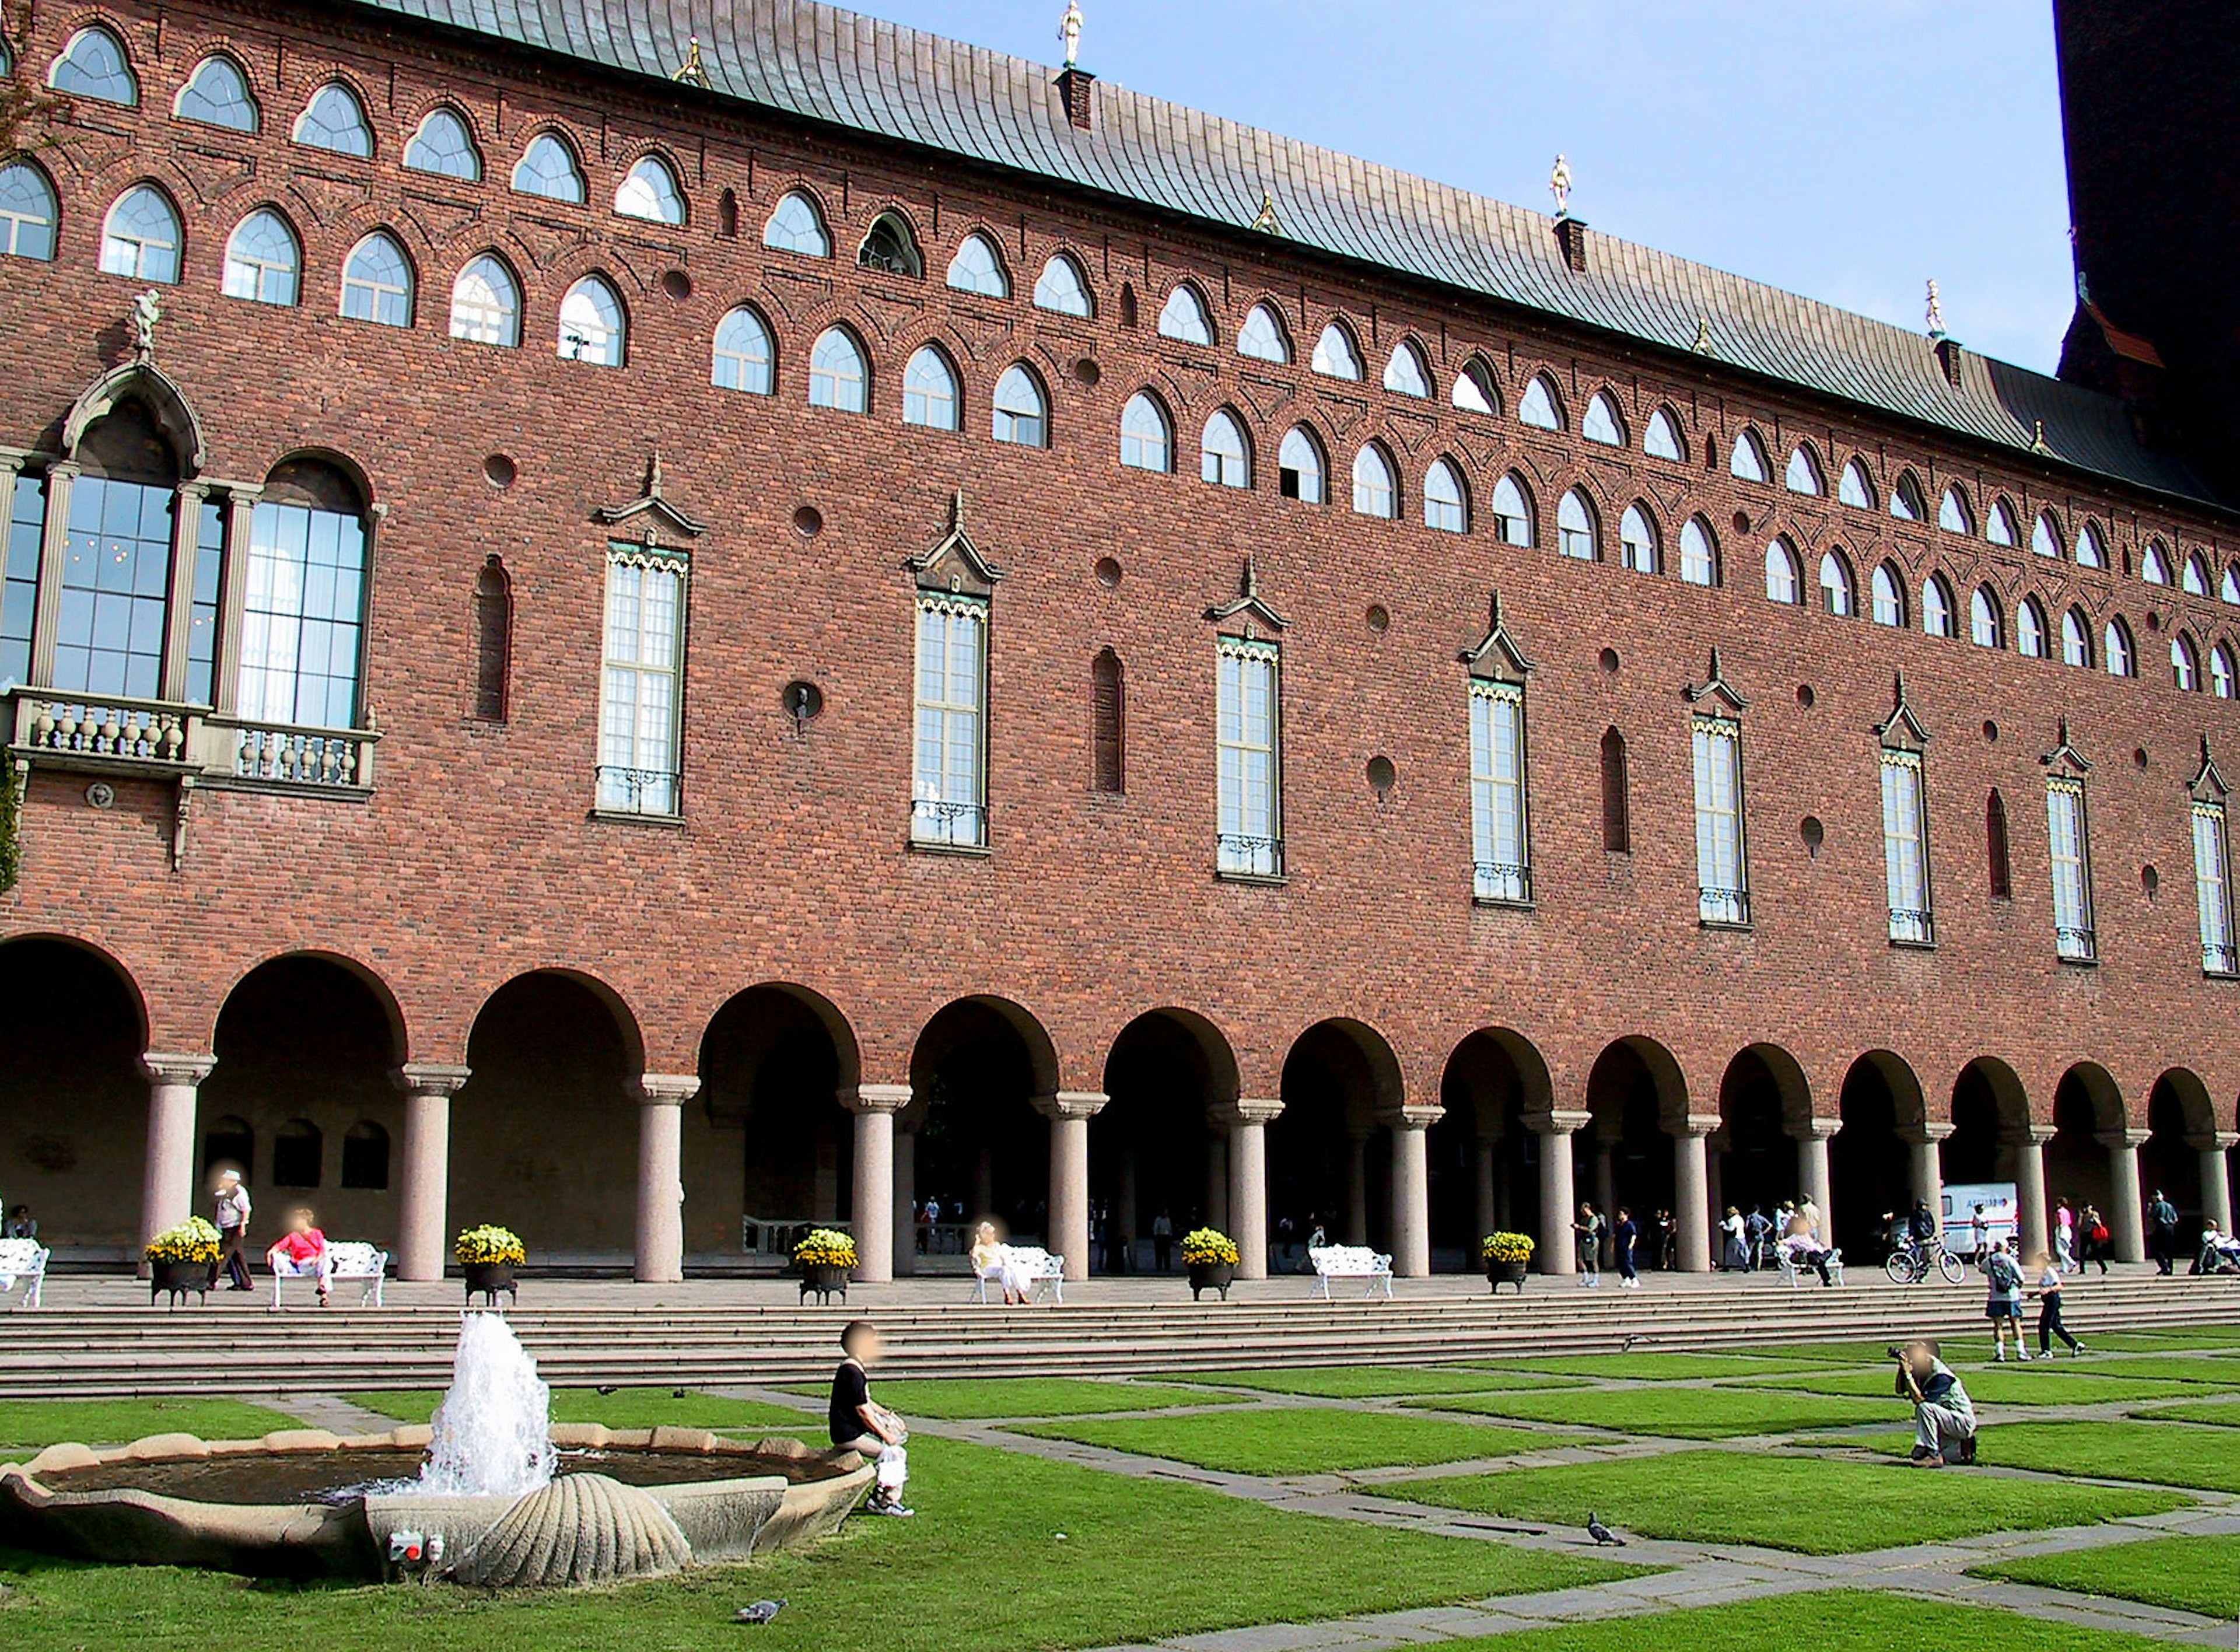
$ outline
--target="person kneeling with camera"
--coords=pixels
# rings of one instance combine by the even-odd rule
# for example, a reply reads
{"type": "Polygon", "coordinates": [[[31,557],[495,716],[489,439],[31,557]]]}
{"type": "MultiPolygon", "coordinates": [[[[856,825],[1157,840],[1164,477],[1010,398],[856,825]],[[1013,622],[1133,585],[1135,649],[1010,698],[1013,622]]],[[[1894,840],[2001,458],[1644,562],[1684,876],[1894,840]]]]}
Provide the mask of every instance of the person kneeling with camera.
{"type": "Polygon", "coordinates": [[[1913,1466],[1935,1469],[1952,1464],[1972,1464],[1976,1460],[1977,1422],[1970,1400],[1955,1373],[1941,1361],[1937,1342],[1922,1339],[1885,1350],[1897,1362],[1896,1394],[1913,1402],[1917,1436],[1910,1460],[1913,1466]]]}

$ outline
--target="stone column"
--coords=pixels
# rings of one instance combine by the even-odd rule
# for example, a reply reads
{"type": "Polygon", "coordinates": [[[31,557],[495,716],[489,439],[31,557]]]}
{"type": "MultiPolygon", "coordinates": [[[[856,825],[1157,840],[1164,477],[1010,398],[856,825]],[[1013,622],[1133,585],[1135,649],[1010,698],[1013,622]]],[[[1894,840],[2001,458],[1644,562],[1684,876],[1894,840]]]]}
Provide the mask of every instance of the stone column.
{"type": "Polygon", "coordinates": [[[640,1121],[634,1278],[642,1282],[673,1282],[682,1280],[683,1252],[681,1105],[697,1093],[701,1082],[697,1075],[643,1074],[636,1082],[640,1121]]]}
{"type": "Polygon", "coordinates": [[[1710,1205],[1706,1139],[1723,1122],[1717,1115],[1690,1116],[1682,1120],[1680,1131],[1674,1135],[1676,1221],[1679,1272],[1703,1273],[1711,1270],[1713,1221],[1710,1205]]]}
{"type": "Polygon", "coordinates": [[[400,1281],[432,1282],[443,1279],[447,1253],[448,1227],[449,1126],[451,1099],[470,1077],[470,1069],[462,1065],[407,1062],[395,1075],[405,1095],[396,1275],[400,1281]]]}
{"type": "Polygon", "coordinates": [[[1832,1245],[1834,1230],[1831,1204],[1829,1142],[1841,1129],[1841,1120],[1815,1116],[1804,1122],[1803,1133],[1797,1136],[1799,1154],[1799,1178],[1802,1196],[1810,1201],[1819,1212],[1821,1243],[1832,1245]]]}
{"type": "Polygon", "coordinates": [[[2213,1222],[2222,1232],[2230,1233],[2232,1222],[2229,1157],[2230,1149],[2240,1142],[2240,1133],[2215,1132],[2188,1138],[2199,1154],[2199,1171],[2204,1222],[2213,1222]]]}
{"type": "Polygon", "coordinates": [[[1392,1144],[1391,1205],[1391,1266],[1396,1277],[1426,1278],[1430,1273],[1430,1221],[1429,1207],[1427,1129],[1443,1115],[1443,1108],[1434,1106],[1403,1106],[1387,1117],[1392,1144]]]}
{"type": "Polygon", "coordinates": [[[1949,1122],[1924,1122],[1917,1136],[1910,1142],[1913,1196],[1926,1202],[1932,1218],[1938,1223],[1941,1233],[1943,1217],[1941,1152],[1942,1143],[1953,1134],[1956,1127],[1949,1122]]]}
{"type": "Polygon", "coordinates": [[[1577,1271],[1570,1228],[1575,1199],[1572,1135],[1593,1122],[1590,1112],[1553,1110],[1527,1116],[1523,1122],[1539,1137],[1540,1228],[1538,1255],[1543,1274],[1568,1277],[1577,1271]]]}
{"type": "Polygon", "coordinates": [[[1204,1224],[1225,1232],[1229,1226],[1229,1161],[1226,1127],[1217,1125],[1208,1133],[1205,1143],[1206,1189],[1204,1205],[1204,1224]]]}
{"type": "Polygon", "coordinates": [[[1048,1225],[1044,1248],[1063,1256],[1064,1278],[1070,1281],[1088,1278],[1090,1253],[1089,1181],[1089,1122],[1110,1101],[1105,1092],[1060,1092],[1034,1098],[1033,1106],[1050,1119],[1048,1225]]]}
{"type": "Polygon", "coordinates": [[[1337,1242],[1364,1246],[1369,1244],[1366,1153],[1367,1143],[1373,1132],[1370,1128],[1348,1127],[1347,1189],[1348,1204],[1344,1232],[1337,1237],[1337,1242]]]}
{"type": "Polygon", "coordinates": [[[1268,1230],[1265,1162],[1265,1129],[1283,1110],[1283,1102],[1277,1099],[1242,1098],[1216,1109],[1216,1115],[1228,1128],[1230,1234],[1238,1247],[1240,1260],[1237,1275],[1240,1279],[1262,1280],[1268,1276],[1268,1230]]]}
{"type": "Polygon", "coordinates": [[[2017,1236],[2026,1255],[2050,1254],[2051,1222],[2045,1179],[2043,1146],[2056,1134],[2053,1126],[2030,1123],[2013,1142],[2016,1164],[2017,1236]]]}
{"type": "Polygon", "coordinates": [[[1466,1265],[1474,1265],[1477,1259],[1474,1246],[1484,1236],[1502,1226],[1497,1189],[1497,1170],[1500,1138],[1480,1136],[1474,1139],[1475,1215],[1477,1229],[1471,1236],[1472,1247],[1466,1257],[1466,1265]]]}
{"type": "MultiPolygon", "coordinates": [[[[855,1276],[864,1282],[884,1283],[895,1277],[898,1246],[895,1116],[910,1102],[912,1091],[909,1084],[861,1084],[841,1087],[836,1099],[853,1116],[853,1159],[850,1210],[858,1261],[855,1276]]],[[[906,1224],[898,1233],[906,1239],[910,1230],[906,1224]]]]}
{"type": "Polygon", "coordinates": [[[1706,1207],[1710,1215],[1712,1225],[1711,1245],[1713,1262],[1719,1261],[1723,1253],[1723,1242],[1717,1235],[1717,1224],[1723,1219],[1728,1202],[1723,1196],[1723,1161],[1727,1149],[1719,1138],[1721,1133],[1716,1129],[1705,1140],[1706,1207]]]}
{"type": "Polygon", "coordinates": [[[915,1156],[916,1131],[897,1129],[893,1136],[893,1192],[892,1207],[894,1277],[914,1276],[917,1253],[916,1240],[915,1156]]]}
{"type": "Polygon", "coordinates": [[[2149,1131],[2128,1128],[2099,1135],[2097,1139],[2109,1153],[2112,1208],[2106,1214],[2117,1260],[2128,1262],[2143,1262],[2147,1256],[2137,1150],[2148,1140],[2149,1131]]]}
{"type": "Polygon", "coordinates": [[[143,1173],[141,1235],[143,1241],[195,1214],[197,1088],[216,1066],[212,1056],[149,1053],[140,1058],[150,1087],[143,1173]]]}

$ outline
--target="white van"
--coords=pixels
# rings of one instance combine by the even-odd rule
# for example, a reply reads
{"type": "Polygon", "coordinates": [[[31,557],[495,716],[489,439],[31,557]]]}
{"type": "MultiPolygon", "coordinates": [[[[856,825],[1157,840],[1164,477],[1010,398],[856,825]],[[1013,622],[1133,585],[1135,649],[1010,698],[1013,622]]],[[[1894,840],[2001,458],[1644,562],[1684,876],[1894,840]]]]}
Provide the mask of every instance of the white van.
{"type": "Polygon", "coordinates": [[[1963,1256],[1972,1256],[1977,1245],[1973,1225],[1977,1205],[1983,1209],[1985,1245],[2015,1238],[2018,1229],[2017,1189],[2014,1182],[1990,1183],[1948,1185],[1943,1189],[1941,1225],[1946,1249],[1963,1256]]]}

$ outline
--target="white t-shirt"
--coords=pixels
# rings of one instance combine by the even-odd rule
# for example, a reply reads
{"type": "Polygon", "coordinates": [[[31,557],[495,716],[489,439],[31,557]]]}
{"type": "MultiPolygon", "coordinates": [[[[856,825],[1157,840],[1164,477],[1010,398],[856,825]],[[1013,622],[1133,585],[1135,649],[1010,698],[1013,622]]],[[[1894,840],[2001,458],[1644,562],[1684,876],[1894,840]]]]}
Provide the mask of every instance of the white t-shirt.
{"type": "Polygon", "coordinates": [[[217,1224],[222,1229],[243,1226],[250,1215],[251,1204],[245,1188],[237,1185],[219,1193],[217,1199],[217,1224]]]}

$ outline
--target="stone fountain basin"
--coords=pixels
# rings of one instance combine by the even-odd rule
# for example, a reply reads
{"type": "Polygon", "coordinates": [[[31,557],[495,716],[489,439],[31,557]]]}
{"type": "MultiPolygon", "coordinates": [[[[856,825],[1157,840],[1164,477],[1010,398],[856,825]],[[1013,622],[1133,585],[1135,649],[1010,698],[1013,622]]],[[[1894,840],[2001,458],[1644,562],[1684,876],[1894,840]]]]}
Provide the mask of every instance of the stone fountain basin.
{"type": "MultiPolygon", "coordinates": [[[[514,1507],[511,1498],[430,1497],[409,1488],[323,1500],[297,1489],[260,1502],[182,1495],[198,1478],[232,1481],[235,1464],[269,1463],[273,1479],[294,1487],[376,1480],[410,1481],[417,1475],[432,1430],[418,1426],[348,1439],[323,1430],[282,1430],[253,1441],[207,1442],[184,1433],[153,1436],[104,1451],[70,1443],[49,1447],[26,1464],[0,1465],[0,1542],[93,1562],[187,1566],[267,1576],[380,1579],[391,1575],[386,1556],[392,1531],[442,1532],[450,1557],[464,1557],[514,1507]]],[[[874,1482],[875,1468],[852,1451],[819,1450],[787,1437],[742,1442],[696,1429],[610,1429],[597,1424],[557,1424],[550,1431],[568,1474],[624,1482],[631,1502],[650,1498],[675,1526],[660,1561],[617,1569],[603,1552],[565,1576],[535,1581],[604,1582],[803,1547],[835,1531],[874,1482]]]]}

